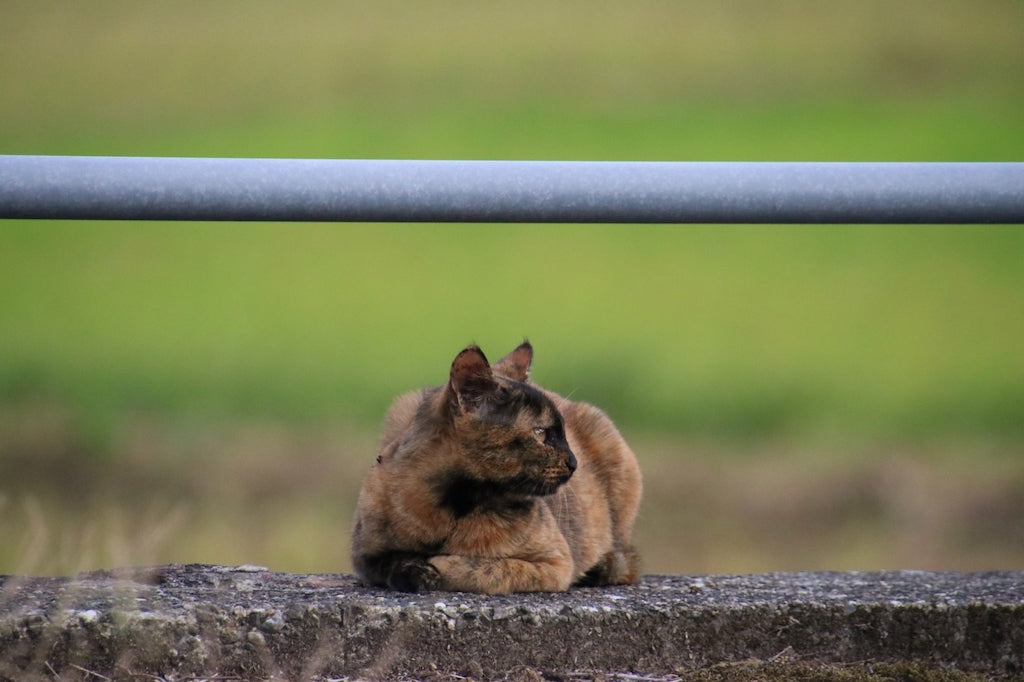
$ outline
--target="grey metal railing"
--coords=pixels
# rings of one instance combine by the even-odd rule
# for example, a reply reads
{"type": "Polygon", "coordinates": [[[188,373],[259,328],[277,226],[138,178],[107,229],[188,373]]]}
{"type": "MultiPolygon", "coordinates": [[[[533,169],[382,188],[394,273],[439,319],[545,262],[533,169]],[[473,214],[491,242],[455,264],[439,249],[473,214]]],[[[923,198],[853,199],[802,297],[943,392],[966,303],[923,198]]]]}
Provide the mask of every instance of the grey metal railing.
{"type": "Polygon", "coordinates": [[[285,221],[730,223],[1024,223],[1024,163],[601,162],[512,161],[324,160],[49,156],[0,156],[0,218],[285,221]]]}

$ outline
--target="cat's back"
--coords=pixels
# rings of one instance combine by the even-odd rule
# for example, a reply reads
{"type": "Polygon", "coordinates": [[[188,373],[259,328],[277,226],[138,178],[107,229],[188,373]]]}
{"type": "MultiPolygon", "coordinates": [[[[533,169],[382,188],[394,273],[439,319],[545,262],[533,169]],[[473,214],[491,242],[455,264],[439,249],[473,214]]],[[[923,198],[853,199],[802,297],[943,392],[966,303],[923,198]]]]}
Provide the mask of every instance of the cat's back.
{"type": "Polygon", "coordinates": [[[430,421],[430,412],[438,392],[438,388],[423,388],[404,393],[394,400],[386,413],[382,427],[378,461],[392,457],[402,446],[416,439],[416,435],[427,426],[424,422],[430,421]]]}
{"type": "Polygon", "coordinates": [[[398,443],[405,432],[409,430],[424,400],[424,388],[403,393],[393,401],[386,414],[381,432],[380,449],[382,453],[398,443]]]}

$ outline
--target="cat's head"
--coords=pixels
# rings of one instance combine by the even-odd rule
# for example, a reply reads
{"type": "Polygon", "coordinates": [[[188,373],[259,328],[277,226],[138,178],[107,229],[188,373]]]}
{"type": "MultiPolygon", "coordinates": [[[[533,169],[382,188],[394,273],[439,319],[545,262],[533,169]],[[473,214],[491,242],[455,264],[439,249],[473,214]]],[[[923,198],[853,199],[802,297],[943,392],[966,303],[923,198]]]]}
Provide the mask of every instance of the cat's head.
{"type": "Polygon", "coordinates": [[[553,401],[539,389],[526,381],[532,359],[532,346],[525,342],[492,367],[478,346],[470,346],[458,354],[451,365],[450,378],[446,387],[454,437],[461,454],[459,462],[465,475],[483,483],[493,492],[535,495],[548,495],[570,479],[578,464],[567,441],[562,417],[553,401]]]}

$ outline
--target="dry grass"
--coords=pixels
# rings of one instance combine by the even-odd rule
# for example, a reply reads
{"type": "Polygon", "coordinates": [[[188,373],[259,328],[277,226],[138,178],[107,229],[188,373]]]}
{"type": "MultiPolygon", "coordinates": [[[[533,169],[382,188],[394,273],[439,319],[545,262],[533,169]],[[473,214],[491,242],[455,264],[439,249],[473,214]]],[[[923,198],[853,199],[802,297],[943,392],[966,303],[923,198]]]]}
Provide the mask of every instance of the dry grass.
{"type": "MultiPolygon", "coordinates": [[[[374,458],[374,435],[341,427],[305,429],[262,423],[236,423],[186,427],[141,421],[122,431],[108,456],[81,456],[58,413],[23,415],[6,423],[0,437],[9,447],[0,464],[0,573],[63,574],[95,568],[189,562],[266,565],[276,570],[302,572],[348,572],[348,526],[362,475],[374,458]]],[[[645,501],[635,535],[649,573],[706,573],[903,568],[946,570],[1020,569],[1024,564],[1024,466],[1011,448],[973,445],[900,448],[893,446],[836,451],[768,445],[731,447],[719,444],[632,439],[646,476],[645,501]]]]}

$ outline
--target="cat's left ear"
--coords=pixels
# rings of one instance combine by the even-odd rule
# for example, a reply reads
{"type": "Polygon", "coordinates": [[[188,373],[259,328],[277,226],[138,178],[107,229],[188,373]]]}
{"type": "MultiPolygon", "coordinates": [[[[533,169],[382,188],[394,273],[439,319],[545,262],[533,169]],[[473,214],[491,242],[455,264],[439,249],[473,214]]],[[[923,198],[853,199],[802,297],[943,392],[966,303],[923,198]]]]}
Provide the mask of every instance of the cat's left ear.
{"type": "Polygon", "coordinates": [[[471,409],[477,406],[484,397],[497,390],[498,386],[494,379],[490,365],[480,348],[476,346],[470,346],[459,353],[453,361],[450,373],[449,390],[460,406],[471,409]]]}
{"type": "Polygon", "coordinates": [[[529,341],[525,340],[522,344],[493,365],[493,368],[496,373],[516,381],[524,382],[528,380],[533,356],[533,349],[529,341]]]}

